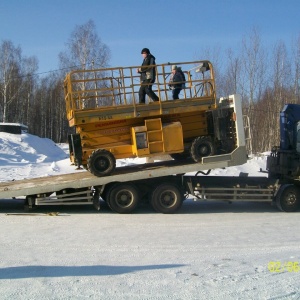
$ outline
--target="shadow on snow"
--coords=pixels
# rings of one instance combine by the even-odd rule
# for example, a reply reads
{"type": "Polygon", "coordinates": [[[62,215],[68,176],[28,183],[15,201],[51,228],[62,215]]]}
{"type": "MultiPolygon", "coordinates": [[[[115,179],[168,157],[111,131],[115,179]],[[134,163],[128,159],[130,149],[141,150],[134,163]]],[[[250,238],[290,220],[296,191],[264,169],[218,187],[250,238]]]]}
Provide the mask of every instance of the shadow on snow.
{"type": "Polygon", "coordinates": [[[5,268],[0,268],[0,280],[7,279],[22,279],[26,278],[49,277],[56,277],[79,276],[106,276],[119,275],[133,272],[149,270],[162,269],[174,268],[186,266],[182,264],[163,264],[161,265],[130,266],[111,266],[107,265],[89,266],[26,266],[9,267],[5,268]]]}

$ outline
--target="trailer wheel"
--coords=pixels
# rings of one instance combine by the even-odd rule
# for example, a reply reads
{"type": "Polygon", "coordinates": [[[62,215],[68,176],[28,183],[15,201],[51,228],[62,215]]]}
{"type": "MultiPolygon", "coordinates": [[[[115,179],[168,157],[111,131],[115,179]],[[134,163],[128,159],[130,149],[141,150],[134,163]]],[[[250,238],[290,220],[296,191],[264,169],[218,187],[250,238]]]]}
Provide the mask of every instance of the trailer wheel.
{"type": "Polygon", "coordinates": [[[215,149],[213,144],[211,140],[211,138],[205,136],[201,136],[196,138],[195,138],[191,146],[190,151],[191,156],[195,162],[197,162],[201,161],[202,157],[205,157],[213,155],[215,153],[215,149]]]}
{"type": "Polygon", "coordinates": [[[300,194],[299,192],[299,188],[294,185],[289,185],[288,184],[281,186],[281,187],[276,197],[276,204],[278,208],[282,211],[287,212],[294,212],[298,210],[300,205],[300,201],[299,198],[300,194]]]}
{"type": "Polygon", "coordinates": [[[97,149],[92,152],[88,159],[87,164],[88,170],[93,174],[98,177],[105,176],[111,174],[114,170],[116,166],[116,162],[115,158],[112,153],[104,149],[97,149]]]}
{"type": "Polygon", "coordinates": [[[106,201],[109,207],[114,211],[121,214],[131,213],[136,207],[138,204],[138,198],[139,194],[137,189],[134,185],[130,184],[117,183],[112,186],[111,186],[106,195],[106,201]]]}
{"type": "Polygon", "coordinates": [[[183,201],[183,196],[178,187],[172,184],[161,184],[155,188],[151,196],[150,202],[155,211],[162,213],[167,214],[175,213],[181,206],[183,201]]]}

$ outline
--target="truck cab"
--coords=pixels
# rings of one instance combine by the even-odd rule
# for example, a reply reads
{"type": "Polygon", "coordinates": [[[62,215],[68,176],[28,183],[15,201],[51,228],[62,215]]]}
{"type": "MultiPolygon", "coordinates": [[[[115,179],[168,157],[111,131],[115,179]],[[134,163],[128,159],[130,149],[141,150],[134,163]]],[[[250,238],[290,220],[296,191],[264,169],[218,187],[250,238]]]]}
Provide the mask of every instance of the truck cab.
{"type": "Polygon", "coordinates": [[[273,147],[270,155],[267,159],[267,168],[270,177],[274,177],[280,179],[287,179],[298,180],[300,173],[300,105],[294,104],[286,104],[280,114],[280,147],[273,147]]]}

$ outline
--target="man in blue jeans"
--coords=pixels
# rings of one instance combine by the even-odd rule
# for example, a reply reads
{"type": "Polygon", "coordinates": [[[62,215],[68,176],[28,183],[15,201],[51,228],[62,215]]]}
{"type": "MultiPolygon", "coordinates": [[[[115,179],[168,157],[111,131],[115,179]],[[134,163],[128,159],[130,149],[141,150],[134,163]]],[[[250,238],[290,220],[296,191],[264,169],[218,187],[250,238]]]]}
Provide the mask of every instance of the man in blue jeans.
{"type": "Polygon", "coordinates": [[[143,57],[143,62],[141,66],[137,71],[141,76],[141,84],[139,92],[139,103],[145,103],[145,99],[146,93],[152,100],[153,101],[159,101],[159,99],[157,95],[152,91],[152,86],[155,81],[156,77],[156,72],[155,67],[152,66],[155,65],[155,57],[151,54],[149,49],[147,48],[143,48],[141,52],[141,53],[143,57]]]}

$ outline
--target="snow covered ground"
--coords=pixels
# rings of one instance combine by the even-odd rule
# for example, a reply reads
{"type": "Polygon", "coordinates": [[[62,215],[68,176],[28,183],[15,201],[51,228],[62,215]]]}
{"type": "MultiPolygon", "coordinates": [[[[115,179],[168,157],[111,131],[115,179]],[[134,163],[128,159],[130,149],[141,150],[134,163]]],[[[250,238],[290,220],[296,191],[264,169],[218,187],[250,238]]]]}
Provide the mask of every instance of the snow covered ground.
{"type": "MultiPolygon", "coordinates": [[[[135,214],[121,215],[111,212],[103,202],[100,212],[95,211],[91,206],[67,207],[42,207],[28,215],[23,215],[23,199],[0,199],[0,230],[1,234],[0,253],[0,299],[300,299],[300,271],[298,267],[300,255],[299,213],[283,213],[266,203],[252,203],[196,202],[190,199],[185,202],[179,213],[172,215],[155,214],[149,206],[140,206],[135,214]],[[59,212],[59,216],[49,216],[48,212],[59,212]]],[[[51,140],[38,138],[29,134],[16,135],[0,132],[0,181],[6,181],[76,172],[69,162],[66,145],[55,145],[51,140]]],[[[238,175],[241,171],[257,176],[266,176],[258,171],[265,168],[265,156],[252,158],[246,165],[222,170],[214,170],[211,175],[238,175]]],[[[120,160],[117,164],[142,163],[141,159],[134,160],[120,160]]]]}

